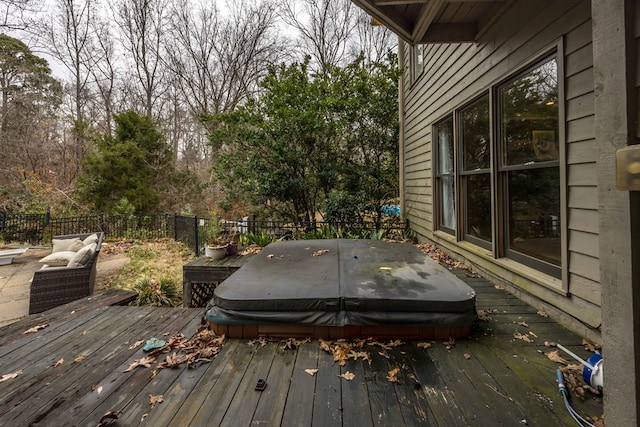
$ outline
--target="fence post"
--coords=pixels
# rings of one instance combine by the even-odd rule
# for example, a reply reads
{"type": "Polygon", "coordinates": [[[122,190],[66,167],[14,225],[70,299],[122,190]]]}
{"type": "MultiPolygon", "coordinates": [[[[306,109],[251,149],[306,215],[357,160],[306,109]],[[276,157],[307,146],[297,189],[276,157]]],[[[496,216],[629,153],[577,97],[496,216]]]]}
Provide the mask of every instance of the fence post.
{"type": "Polygon", "coordinates": [[[6,226],[7,216],[6,212],[0,212],[0,219],[1,217],[0,224],[0,232],[4,234],[6,231],[6,226]]]}
{"type": "Polygon", "coordinates": [[[199,248],[199,238],[198,219],[198,215],[194,216],[194,229],[195,253],[196,257],[200,257],[199,248]]]}

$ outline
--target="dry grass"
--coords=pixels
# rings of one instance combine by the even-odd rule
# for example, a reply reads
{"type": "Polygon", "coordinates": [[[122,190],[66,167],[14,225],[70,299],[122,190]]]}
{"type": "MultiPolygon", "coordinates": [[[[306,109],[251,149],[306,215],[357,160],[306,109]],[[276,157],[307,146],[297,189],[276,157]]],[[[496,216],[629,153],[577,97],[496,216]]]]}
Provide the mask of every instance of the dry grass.
{"type": "MultiPolygon", "coordinates": [[[[182,266],[195,258],[193,252],[183,244],[172,239],[160,239],[152,241],[123,240],[108,242],[101,250],[101,258],[102,262],[117,258],[128,258],[129,262],[123,266],[107,274],[101,281],[104,287],[131,289],[135,283],[145,277],[157,280],[161,278],[169,278],[181,285],[182,281],[182,266]]],[[[180,295],[182,290],[179,285],[180,295]]]]}

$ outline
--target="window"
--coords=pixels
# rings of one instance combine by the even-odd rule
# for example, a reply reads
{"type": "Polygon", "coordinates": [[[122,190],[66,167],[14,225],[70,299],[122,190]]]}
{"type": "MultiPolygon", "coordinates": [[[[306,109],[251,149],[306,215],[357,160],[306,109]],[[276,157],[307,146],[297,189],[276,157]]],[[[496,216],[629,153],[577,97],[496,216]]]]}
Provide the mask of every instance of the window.
{"type": "Polygon", "coordinates": [[[414,58],[415,62],[414,71],[414,80],[418,78],[424,69],[424,49],[425,45],[418,44],[414,46],[414,58]]]}
{"type": "Polygon", "coordinates": [[[489,97],[486,95],[459,112],[461,148],[462,156],[461,174],[464,212],[464,238],[473,241],[482,246],[490,248],[492,240],[491,189],[491,153],[489,107],[489,97]]]}
{"type": "Polygon", "coordinates": [[[499,108],[499,148],[500,152],[499,177],[505,196],[504,204],[505,208],[504,217],[506,255],[526,262],[525,256],[558,266],[561,262],[560,231],[559,227],[560,201],[559,140],[557,61],[553,58],[538,65],[497,89],[499,108]]]}
{"type": "Polygon", "coordinates": [[[438,213],[437,224],[438,228],[451,234],[454,234],[456,227],[454,154],[453,127],[453,118],[449,117],[434,126],[434,135],[436,159],[436,191],[438,203],[437,206],[438,213]]]}
{"type": "Polygon", "coordinates": [[[560,139],[558,64],[555,55],[539,62],[507,81],[491,89],[433,126],[434,200],[434,214],[435,228],[482,247],[492,249],[496,257],[507,257],[557,277],[561,277],[561,202],[560,139]]]}

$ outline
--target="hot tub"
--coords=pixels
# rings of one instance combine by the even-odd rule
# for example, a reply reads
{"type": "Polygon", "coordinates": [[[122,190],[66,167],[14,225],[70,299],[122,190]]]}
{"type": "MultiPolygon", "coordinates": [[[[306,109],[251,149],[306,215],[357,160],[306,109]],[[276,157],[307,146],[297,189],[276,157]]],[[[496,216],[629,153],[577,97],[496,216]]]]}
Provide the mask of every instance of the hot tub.
{"type": "Polygon", "coordinates": [[[476,315],[474,290],[411,244],[372,240],[333,239],[329,240],[304,240],[277,242],[269,245],[215,289],[213,300],[206,312],[207,320],[213,329],[230,337],[251,338],[260,335],[285,336],[310,336],[330,338],[377,336],[384,337],[439,339],[460,338],[468,335],[476,315]]]}

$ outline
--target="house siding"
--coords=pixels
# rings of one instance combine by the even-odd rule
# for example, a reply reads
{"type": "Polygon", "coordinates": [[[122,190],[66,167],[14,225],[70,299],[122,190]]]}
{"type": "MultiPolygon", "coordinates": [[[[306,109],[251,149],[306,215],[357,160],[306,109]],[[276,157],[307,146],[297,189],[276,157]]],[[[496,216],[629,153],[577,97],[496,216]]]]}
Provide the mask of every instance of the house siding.
{"type": "MultiPolygon", "coordinates": [[[[428,238],[446,248],[454,255],[471,263],[481,272],[497,282],[513,287],[513,291],[529,297],[541,307],[557,311],[559,317],[566,316],[569,324],[584,334],[596,338],[601,321],[600,302],[598,235],[598,207],[595,134],[594,89],[591,8],[590,1],[515,2],[487,29],[476,43],[425,45],[424,71],[412,81],[408,78],[403,79],[404,159],[404,210],[413,230],[423,239],[428,238]],[[450,236],[434,231],[433,212],[431,127],[436,122],[526,66],[556,44],[563,39],[564,88],[565,152],[561,169],[565,171],[566,235],[563,282],[509,260],[493,258],[490,251],[475,247],[468,242],[457,242],[450,236]]],[[[411,66],[408,44],[403,44],[405,67],[411,66]]],[[[637,88],[640,94],[640,69],[637,88]]]]}

